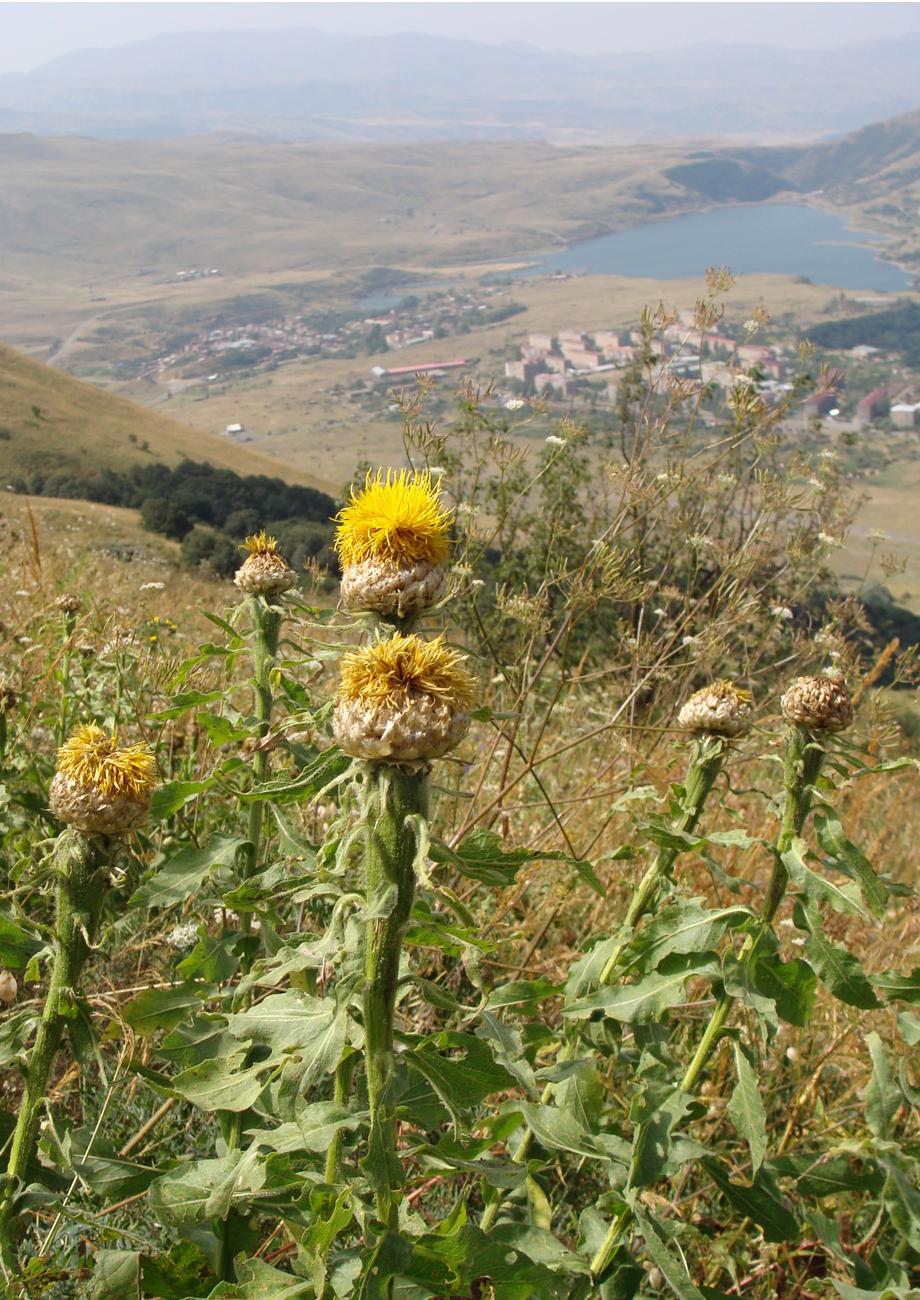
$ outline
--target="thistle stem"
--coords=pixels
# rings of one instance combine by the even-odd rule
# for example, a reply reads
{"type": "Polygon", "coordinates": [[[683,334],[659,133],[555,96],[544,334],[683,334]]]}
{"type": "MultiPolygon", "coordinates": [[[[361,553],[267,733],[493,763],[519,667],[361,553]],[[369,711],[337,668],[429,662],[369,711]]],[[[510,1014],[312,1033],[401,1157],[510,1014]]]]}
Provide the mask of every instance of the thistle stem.
{"type": "Polygon", "coordinates": [[[91,951],[104,895],[104,868],[108,862],[108,842],[101,838],[90,839],[70,828],[61,834],[54,849],[54,869],[57,875],[53,953],[49,985],[41,1019],[28,1060],[25,1085],[0,1196],[0,1254],[6,1267],[16,1268],[16,1253],[13,1235],[16,1190],[35,1156],[40,1122],[50,1074],[76,992],[80,974],[91,951]]]}
{"type": "MultiPolygon", "coordinates": [[[[348,1052],[339,1063],[335,1072],[333,1101],[340,1106],[346,1106],[352,1087],[354,1074],[359,1059],[357,1053],[348,1052]]],[[[325,1166],[325,1182],[334,1185],[338,1183],[341,1173],[341,1155],[343,1140],[343,1131],[339,1129],[333,1135],[327,1154],[325,1166]]]]}
{"type": "MultiPolygon", "coordinates": [[[[683,809],[673,828],[679,832],[692,833],[697,825],[705,804],[724,762],[727,743],[723,737],[703,736],[694,742],[684,787],[683,809]]],[[[623,923],[625,929],[631,929],[653,904],[662,881],[668,877],[679,854],[678,847],[662,847],[634,890],[623,923]]],[[[598,980],[599,988],[608,985],[616,974],[623,952],[629,941],[628,935],[616,945],[605,963],[598,980]]],[[[575,1058],[585,1028],[579,1023],[558,1052],[557,1065],[575,1058]]],[[[504,1199],[500,1191],[496,1191],[494,1198],[486,1207],[480,1219],[480,1229],[487,1232],[494,1223],[504,1199]]],[[[526,1159],[533,1141],[533,1131],[528,1127],[512,1152],[512,1161],[520,1164],[526,1159]]],[[[551,1101],[556,1086],[548,1082],[541,1095],[540,1104],[546,1105],[551,1101]]]]}
{"type": "MultiPolygon", "coordinates": [[[[754,955],[760,937],[773,920],[784,898],[789,875],[781,858],[802,830],[810,810],[814,784],[819,774],[825,751],[806,727],[790,725],[784,761],[784,808],[782,821],[775,847],[771,877],[759,916],[760,923],[756,937],[749,934],[742,945],[740,960],[754,955]]],[[[680,1090],[689,1093],[696,1087],[722,1035],[725,1025],[737,999],[732,994],[722,991],[694,1055],[680,1083],[680,1090]]],[[[632,1207],[626,1205],[611,1223],[604,1240],[591,1262],[591,1273],[597,1281],[611,1263],[623,1233],[632,1219],[632,1207]]],[[[651,1127],[647,1122],[639,1126],[633,1142],[633,1152],[625,1190],[628,1194],[633,1189],[651,1127]]]]}
{"type": "MultiPolygon", "coordinates": [[[[253,594],[248,599],[253,631],[253,681],[257,739],[261,740],[268,734],[273,706],[270,674],[277,654],[282,616],[281,611],[269,606],[263,596],[253,594]]],[[[254,800],[249,806],[246,851],[241,870],[242,879],[248,878],[256,873],[260,863],[264,813],[264,804],[254,800]]],[[[232,1210],[217,1226],[219,1240],[218,1275],[222,1281],[233,1281],[235,1272],[233,1265],[233,1224],[234,1214],[232,1210]]],[[[221,1112],[219,1116],[228,1152],[239,1148],[242,1131],[242,1114],[235,1112],[221,1112]]],[[[269,772],[269,755],[262,749],[257,749],[253,755],[252,785],[264,784],[269,772]]],[[[252,933],[252,914],[244,910],[240,915],[240,929],[244,936],[252,933]]],[[[251,965],[251,957],[245,950],[240,963],[240,972],[246,975],[251,965]]]]}
{"type": "MultiPolygon", "coordinates": [[[[253,651],[253,683],[255,695],[256,736],[261,741],[269,732],[273,703],[270,674],[277,654],[282,615],[280,611],[269,606],[263,597],[254,594],[248,598],[254,631],[253,651]]],[[[265,806],[258,800],[250,804],[248,822],[248,846],[242,872],[244,879],[255,874],[259,866],[265,806]]],[[[253,756],[252,777],[254,785],[262,784],[267,779],[269,771],[268,753],[258,748],[253,756]]],[[[244,934],[251,933],[251,913],[245,912],[241,914],[241,929],[244,934]]]]}
{"type": "Polygon", "coordinates": [[[365,1167],[374,1190],[379,1218],[388,1229],[397,1227],[400,1192],[405,1174],[397,1154],[397,1131],[394,1089],[394,1020],[402,942],[414,899],[417,838],[409,818],[427,815],[427,774],[413,774],[394,765],[369,763],[365,801],[366,848],[365,853],[367,919],[365,950],[365,987],[363,1011],[370,1129],[365,1167]]]}

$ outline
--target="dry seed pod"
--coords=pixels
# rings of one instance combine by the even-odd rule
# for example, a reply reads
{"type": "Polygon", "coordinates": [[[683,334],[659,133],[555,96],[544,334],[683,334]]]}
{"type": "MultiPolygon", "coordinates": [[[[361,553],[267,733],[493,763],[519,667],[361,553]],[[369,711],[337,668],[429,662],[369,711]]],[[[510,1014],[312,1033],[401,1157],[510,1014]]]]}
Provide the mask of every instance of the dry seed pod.
{"type": "Polygon", "coordinates": [[[368,474],[363,490],[351,493],[349,504],[338,513],[335,546],[342,568],[342,604],[351,609],[371,611],[389,617],[403,618],[435,605],[445,591],[447,573],[443,565],[449,549],[448,532],[452,516],[442,505],[438,487],[433,483],[430,474],[404,471],[394,472],[368,474]]]}
{"type": "Polygon", "coordinates": [[[60,611],[66,615],[76,615],[82,610],[82,599],[74,593],[65,592],[58,596],[55,601],[55,605],[60,611]]]}
{"type": "Polygon", "coordinates": [[[432,641],[396,633],[390,638],[344,656],[333,722],[334,737],[345,752],[356,758],[396,764],[428,761],[446,754],[460,742],[468,730],[475,687],[474,680],[462,665],[465,657],[445,645],[442,636],[432,641]]]}
{"type": "Polygon", "coordinates": [[[733,738],[749,733],[752,724],[753,706],[751,693],[738,687],[728,680],[720,680],[700,689],[688,699],[679,712],[678,723],[681,728],[699,734],[708,734],[733,738]]]}
{"type": "Polygon", "coordinates": [[[796,678],[787,689],[781,700],[781,706],[784,717],[791,722],[815,731],[839,732],[850,725],[853,715],[852,706],[845,684],[835,676],[822,674],[796,678]]]}
{"type": "Polygon", "coordinates": [[[157,780],[153,754],[143,745],[119,748],[115,737],[110,737],[94,723],[80,726],[58,751],[57,770],[50,789],[50,808],[55,815],[87,836],[101,835],[116,838],[127,835],[145,821],[157,780]]]}
{"type": "Polygon", "coordinates": [[[243,593],[261,595],[267,598],[279,596],[296,585],[298,577],[281,554],[276,538],[267,536],[264,530],[245,539],[244,545],[248,555],[234,577],[234,583],[243,593]]]}

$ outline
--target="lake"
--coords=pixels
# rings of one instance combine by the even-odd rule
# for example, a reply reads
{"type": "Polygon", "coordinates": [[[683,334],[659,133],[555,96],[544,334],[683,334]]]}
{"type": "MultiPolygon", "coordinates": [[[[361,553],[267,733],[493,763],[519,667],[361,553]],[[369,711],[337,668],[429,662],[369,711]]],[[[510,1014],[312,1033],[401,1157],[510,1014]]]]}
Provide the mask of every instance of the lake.
{"type": "Polygon", "coordinates": [[[701,277],[709,266],[727,266],[735,274],[773,273],[806,277],[813,282],[850,290],[897,291],[911,287],[912,277],[892,263],[882,261],[868,244],[883,242],[879,236],[850,229],[841,217],[803,204],[781,203],[740,205],[648,222],[642,226],[572,244],[527,268],[533,275],[557,272],[618,275],[660,279],[701,277]]]}

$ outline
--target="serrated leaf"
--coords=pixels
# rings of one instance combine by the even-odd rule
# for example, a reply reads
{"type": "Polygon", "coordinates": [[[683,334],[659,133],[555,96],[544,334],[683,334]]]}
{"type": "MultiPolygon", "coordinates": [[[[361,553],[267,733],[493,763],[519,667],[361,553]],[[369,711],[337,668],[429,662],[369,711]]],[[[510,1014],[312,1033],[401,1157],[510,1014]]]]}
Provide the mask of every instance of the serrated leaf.
{"type": "Polygon", "coordinates": [[[657,1018],[666,1010],[684,1000],[686,981],[694,975],[717,975],[719,970],[718,961],[714,953],[691,953],[687,954],[674,954],[661,962],[657,969],[633,984],[601,988],[565,1008],[564,1014],[572,1018],[587,1018],[599,1010],[611,1018],[625,1023],[642,1022],[657,1018]]]}
{"type": "Polygon", "coordinates": [[[243,803],[269,801],[280,804],[296,801],[308,801],[343,775],[351,766],[352,760],[334,745],[321,753],[308,763],[294,779],[283,778],[257,786],[237,796],[243,803]]]}
{"type": "Polygon", "coordinates": [[[727,1114],[740,1134],[747,1141],[751,1155],[752,1169],[755,1176],[762,1163],[766,1152],[766,1115],[755,1073],[740,1044],[736,1040],[734,1048],[737,1083],[727,1107],[727,1114]]]}
{"type": "Polygon", "coordinates": [[[253,1106],[263,1088],[256,1069],[241,1069],[246,1052],[241,1050],[238,1054],[208,1059],[179,1073],[172,1081],[174,1090],[186,1100],[200,1109],[208,1112],[225,1111],[237,1113],[247,1110],[253,1106]]]}
{"type": "Polygon", "coordinates": [[[243,838],[228,836],[215,836],[202,850],[191,846],[181,849],[161,867],[153,878],[141,886],[128,901],[131,908],[167,907],[183,901],[199,890],[205,880],[216,867],[233,865],[238,853],[246,842],[243,838]]]}
{"type": "Polygon", "coordinates": [[[883,915],[889,898],[889,890],[876,873],[871,864],[859,848],[851,843],[846,837],[839,819],[832,810],[826,809],[815,817],[815,826],[819,842],[823,850],[857,881],[870,910],[879,918],[883,915]]]}
{"type": "Polygon", "coordinates": [[[657,967],[664,958],[674,953],[684,954],[701,952],[713,948],[727,928],[733,928],[742,924],[753,916],[749,909],[741,906],[712,910],[701,907],[699,899],[686,899],[669,903],[631,941],[628,955],[624,955],[623,964],[624,973],[636,968],[645,973],[657,967]]]}
{"type": "Polygon", "coordinates": [[[694,1284],[690,1278],[682,1258],[674,1254],[657,1229],[655,1217],[637,1204],[634,1208],[635,1217],[645,1242],[646,1249],[654,1264],[658,1267],[668,1284],[680,1300],[705,1300],[705,1296],[694,1284]]]}
{"type": "Polygon", "coordinates": [[[789,848],[780,856],[792,882],[813,903],[827,902],[838,912],[858,916],[868,920],[869,914],[862,905],[859,887],[852,883],[841,886],[834,881],[810,869],[806,862],[807,846],[803,840],[795,838],[789,848]]]}
{"type": "Polygon", "coordinates": [[[255,1148],[251,1148],[244,1153],[236,1149],[221,1158],[195,1161],[172,1170],[152,1183],[149,1194],[150,1204],[160,1221],[167,1226],[184,1223],[226,1218],[232,1206],[244,1203],[265,1185],[266,1163],[255,1148]]]}
{"type": "Polygon", "coordinates": [[[193,799],[212,786],[211,780],[193,781],[174,780],[163,784],[157,788],[153,796],[148,820],[154,823],[162,821],[173,815],[193,799]]]}
{"type": "Polygon", "coordinates": [[[126,1250],[97,1249],[95,1253],[90,1300],[140,1300],[141,1266],[141,1252],[126,1250]]]}
{"type": "Polygon", "coordinates": [[[812,963],[819,976],[838,1000],[863,1009],[874,1009],[880,1005],[858,959],[852,953],[828,939],[823,932],[820,916],[814,904],[797,899],[795,904],[794,915],[796,927],[807,932],[806,948],[812,963]]]}
{"type": "Polygon", "coordinates": [[[123,1018],[141,1037],[147,1037],[162,1029],[171,1030],[186,1018],[192,1008],[198,1008],[203,1000],[215,992],[214,986],[195,983],[170,988],[145,990],[124,1007],[122,1013],[123,1018]]]}
{"type": "Polygon", "coordinates": [[[427,1080],[452,1115],[456,1116],[476,1107],[493,1093],[515,1087],[517,1081],[493,1056],[488,1046],[480,1039],[464,1033],[446,1031],[423,1040],[416,1040],[412,1048],[406,1052],[406,1062],[427,1080]]]}
{"type": "Polygon", "coordinates": [[[26,966],[32,957],[42,950],[45,944],[34,932],[26,929],[4,911],[0,911],[0,963],[9,968],[18,970],[26,966]]]}
{"type": "Polygon", "coordinates": [[[791,1212],[775,1198],[767,1186],[762,1174],[756,1178],[750,1186],[733,1182],[723,1164],[715,1159],[704,1159],[702,1163],[707,1172],[732,1205],[744,1215],[751,1218],[763,1231],[765,1240],[773,1242],[798,1241],[800,1234],[798,1224],[791,1212]]]}
{"type": "Polygon", "coordinates": [[[867,1123],[875,1136],[883,1141],[891,1136],[892,1121],[900,1105],[900,1097],[879,1035],[874,1031],[866,1035],[866,1042],[870,1055],[873,1069],[872,1076],[865,1090],[864,1099],[867,1123]]]}
{"type": "Polygon", "coordinates": [[[516,848],[508,849],[499,835],[492,831],[478,828],[471,831],[454,849],[438,840],[431,841],[430,854],[433,861],[452,866],[465,876],[488,885],[505,886],[512,883],[519,869],[528,863],[547,860],[567,862],[579,869],[582,877],[599,888],[589,864],[581,862],[559,851],[516,848]]]}
{"type": "Polygon", "coordinates": [[[247,1010],[229,1015],[227,1020],[229,1031],[240,1040],[268,1046],[271,1055],[258,1064],[263,1070],[279,1063],[296,1059],[299,1087],[303,1090],[316,1078],[335,1069],[344,1049],[347,1024],[347,1007],[337,1008],[333,1000],[313,997],[296,989],[270,996],[247,1010]]]}

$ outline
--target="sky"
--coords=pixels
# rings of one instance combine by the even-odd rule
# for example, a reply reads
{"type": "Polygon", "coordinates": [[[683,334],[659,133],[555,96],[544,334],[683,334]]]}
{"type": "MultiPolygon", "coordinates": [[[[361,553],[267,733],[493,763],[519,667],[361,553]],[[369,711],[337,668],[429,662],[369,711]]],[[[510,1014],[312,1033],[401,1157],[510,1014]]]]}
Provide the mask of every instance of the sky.
{"type": "Polygon", "coordinates": [[[708,40],[747,44],[763,43],[801,49],[833,48],[866,40],[920,33],[920,1],[900,3],[769,3],[756,0],[725,0],[721,3],[671,3],[666,0],[634,0],[630,2],[506,3],[352,2],[324,3],[225,2],[97,3],[16,3],[0,0],[0,73],[29,71],[47,60],[75,49],[116,46],[166,32],[244,28],[317,27],[332,33],[378,35],[410,31],[496,43],[523,41],[544,48],[586,53],[668,50],[708,40]]]}

